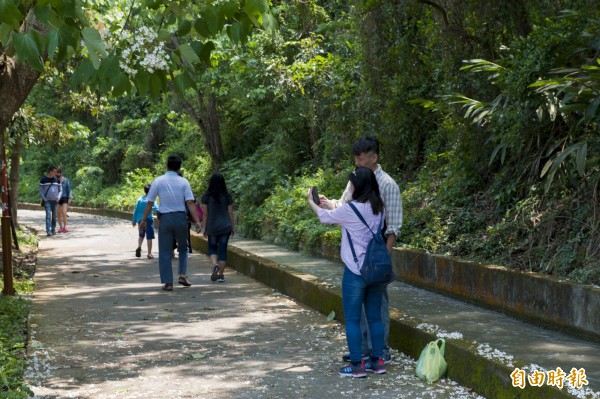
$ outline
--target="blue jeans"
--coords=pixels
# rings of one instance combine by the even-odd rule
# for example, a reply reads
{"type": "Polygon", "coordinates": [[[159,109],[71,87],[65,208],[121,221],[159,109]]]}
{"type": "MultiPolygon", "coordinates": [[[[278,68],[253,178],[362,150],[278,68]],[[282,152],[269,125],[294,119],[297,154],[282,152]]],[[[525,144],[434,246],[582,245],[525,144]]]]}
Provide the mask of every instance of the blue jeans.
{"type": "Polygon", "coordinates": [[[46,232],[49,234],[56,232],[57,216],[57,209],[58,201],[48,201],[48,200],[44,202],[45,213],[46,217],[45,221],[46,227],[46,232]]]}
{"type": "Polygon", "coordinates": [[[188,256],[187,233],[187,221],[185,212],[174,212],[170,213],[161,214],[159,222],[158,235],[159,259],[159,270],[161,283],[166,284],[173,284],[173,272],[171,264],[174,240],[178,242],[178,275],[187,275],[188,256]]]}
{"type": "MultiPolygon", "coordinates": [[[[389,354],[390,348],[388,344],[388,340],[390,327],[389,304],[389,298],[386,285],[383,290],[382,294],[381,309],[381,315],[384,328],[384,336],[383,355],[389,354]]],[[[365,315],[364,308],[361,317],[361,321],[362,343],[361,350],[363,354],[371,354],[372,350],[370,333],[365,315]]]]}
{"type": "Polygon", "coordinates": [[[225,234],[215,235],[208,235],[208,255],[210,256],[216,254],[219,261],[227,261],[227,249],[228,241],[230,236],[230,232],[225,234]]]}
{"type": "Polygon", "coordinates": [[[369,286],[361,276],[353,273],[345,266],[342,282],[342,302],[344,311],[346,327],[346,335],[350,356],[352,362],[361,362],[361,349],[362,335],[360,323],[363,306],[364,306],[366,316],[371,336],[372,349],[371,356],[378,357],[382,356],[384,333],[384,329],[381,316],[381,304],[385,285],[373,285],[369,286]]]}

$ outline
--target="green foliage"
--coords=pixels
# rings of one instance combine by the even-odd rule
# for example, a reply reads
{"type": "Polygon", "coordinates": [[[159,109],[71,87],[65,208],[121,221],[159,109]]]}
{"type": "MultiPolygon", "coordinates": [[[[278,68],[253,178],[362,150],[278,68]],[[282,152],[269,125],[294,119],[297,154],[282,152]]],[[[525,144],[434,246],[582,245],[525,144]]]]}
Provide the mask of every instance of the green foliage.
{"type": "Polygon", "coordinates": [[[266,162],[263,156],[257,152],[250,158],[230,161],[223,165],[222,172],[225,178],[228,189],[232,195],[238,212],[238,231],[242,234],[252,237],[258,237],[261,228],[262,212],[257,209],[270,194],[272,190],[283,178],[274,174],[275,166],[266,162]]]}
{"type": "Polygon", "coordinates": [[[84,86],[116,96],[134,92],[144,96],[148,94],[156,97],[167,90],[169,72],[179,76],[187,76],[185,89],[195,89],[194,80],[210,62],[210,53],[214,47],[209,39],[221,35],[226,30],[230,39],[235,43],[246,43],[253,29],[263,27],[270,33],[276,28],[276,21],[270,13],[269,2],[265,0],[213,2],[201,5],[180,1],[161,1],[143,2],[132,12],[125,12],[129,4],[104,1],[87,3],[57,0],[44,3],[3,1],[0,5],[0,43],[8,56],[16,55],[16,60],[41,72],[45,70],[45,64],[63,66],[66,60],[74,61],[71,83],[74,88],[84,86]],[[19,29],[25,25],[28,29],[22,33],[19,29]],[[35,23],[29,20],[35,15],[35,23]]]}
{"type": "Polygon", "coordinates": [[[329,193],[332,189],[336,190],[336,196],[331,195],[332,199],[340,195],[345,187],[339,185],[339,179],[333,178],[329,175],[320,170],[313,174],[286,180],[275,187],[272,193],[264,202],[260,208],[262,217],[260,221],[261,238],[296,250],[301,249],[310,252],[319,252],[323,245],[336,246],[340,244],[340,227],[325,225],[319,222],[318,218],[309,207],[306,200],[308,188],[315,185],[321,189],[321,193],[329,193]]]}
{"type": "Polygon", "coordinates": [[[18,240],[21,247],[33,248],[37,248],[39,240],[38,235],[32,234],[23,227],[19,226],[16,231],[18,240]]]}
{"type": "MultiPolygon", "coordinates": [[[[558,170],[566,167],[565,162],[570,154],[575,154],[571,163],[581,178],[585,176],[587,153],[586,137],[597,131],[598,94],[599,68],[593,65],[567,69],[552,69],[553,65],[569,65],[585,59],[587,45],[590,51],[596,51],[597,43],[588,39],[600,31],[599,16],[586,17],[576,12],[569,12],[565,18],[559,18],[555,21],[546,21],[545,25],[538,27],[526,38],[515,38],[497,62],[478,59],[469,60],[462,70],[488,74],[487,78],[499,91],[494,100],[486,102],[458,94],[443,97],[448,104],[461,104],[465,111],[463,116],[490,132],[488,141],[494,145],[490,158],[490,164],[499,159],[501,164],[518,162],[528,169],[526,173],[533,179],[537,174],[546,179],[545,191],[548,191],[558,170]],[[546,76],[558,73],[566,75],[563,79],[542,80],[546,76]],[[540,160],[547,158],[544,168],[539,169],[540,160]],[[579,113],[579,121],[568,122],[579,113]],[[524,164],[523,159],[530,163],[524,164]]],[[[423,102],[424,108],[436,107],[430,103],[423,102]]]]}
{"type": "Polygon", "coordinates": [[[263,237],[276,243],[293,247],[298,248],[298,244],[305,234],[309,244],[319,240],[324,231],[315,220],[314,216],[306,203],[306,193],[308,188],[312,185],[318,185],[317,179],[299,179],[296,183],[289,181],[284,185],[277,186],[270,197],[266,200],[263,206],[264,216],[263,223],[269,227],[265,229],[263,237]]]}
{"type": "Polygon", "coordinates": [[[73,179],[73,186],[77,188],[77,199],[76,203],[82,205],[86,204],[93,205],[97,205],[98,203],[97,197],[102,190],[103,179],[104,177],[104,172],[101,168],[94,166],[82,166],[76,173],[73,179]]]}
{"type": "MultiPolygon", "coordinates": [[[[33,393],[24,382],[24,372],[27,364],[26,349],[28,334],[28,317],[31,301],[24,296],[0,296],[0,390],[2,398],[21,399],[32,397],[33,393]]],[[[14,286],[18,293],[25,295],[32,295],[34,286],[33,278],[34,266],[32,259],[37,249],[38,236],[20,227],[16,232],[20,247],[20,251],[13,251],[13,262],[14,286]]],[[[0,280],[0,289],[3,285],[2,280],[0,280]]]]}
{"type": "Polygon", "coordinates": [[[481,242],[485,227],[497,214],[491,201],[480,193],[473,193],[478,184],[476,176],[465,173],[463,162],[454,151],[429,157],[414,182],[410,183],[402,192],[404,213],[411,216],[405,218],[398,240],[408,247],[424,249],[437,253],[473,256],[475,246],[481,242]]]}
{"type": "Polygon", "coordinates": [[[133,211],[138,198],[145,193],[144,192],[143,188],[145,184],[151,184],[155,177],[149,169],[140,168],[126,174],[124,183],[117,187],[103,190],[99,198],[107,198],[100,203],[106,204],[106,207],[119,210],[128,210],[133,211]]]}
{"type": "MultiPolygon", "coordinates": [[[[152,100],[143,96],[108,99],[91,95],[91,90],[74,93],[64,84],[72,77],[53,71],[30,100],[44,126],[24,122],[19,131],[36,131],[23,156],[22,196],[36,197],[37,180],[48,162],[62,163],[78,173],[73,177],[76,202],[127,209],[145,180],[163,173],[167,155],[178,152],[184,159],[184,172],[196,194],[202,194],[212,172],[220,169],[234,198],[239,233],[311,252],[340,242],[339,229],[322,226],[304,205],[306,186],[318,184],[320,192],[335,198],[343,191],[351,161],[351,143],[362,134],[375,134],[381,141],[380,163],[400,184],[404,201],[404,224],[398,241],[402,245],[576,279],[583,282],[597,282],[600,261],[597,204],[600,169],[598,125],[598,15],[590,0],[515,2],[515,6],[471,0],[436,7],[432,2],[370,2],[352,5],[337,0],[276,3],[262,17],[263,27],[277,25],[277,30],[251,32],[265,2],[218,2],[218,6],[154,2],[128,22],[127,28],[151,38],[137,17],[165,16],[156,40],[143,41],[143,48],[166,48],[173,57],[172,74],[144,72],[130,82],[139,92],[155,94],[169,86],[186,101],[167,94],[152,100]],[[223,150],[217,163],[209,158],[219,152],[215,132],[220,132],[223,150]],[[214,100],[214,109],[206,110],[207,98],[214,100]]],[[[106,89],[122,90],[119,73],[112,73],[116,57],[138,60],[136,51],[125,57],[131,39],[124,38],[103,57],[98,47],[98,79],[92,55],[82,52],[72,79],[106,89]]],[[[112,26],[123,27],[123,15],[115,15],[109,2],[95,3],[112,26]]],[[[8,34],[0,26],[0,39],[8,34]]]]}
{"type": "Polygon", "coordinates": [[[193,192],[199,201],[199,199],[208,187],[208,182],[212,172],[212,166],[210,158],[205,153],[200,155],[191,156],[187,158],[184,169],[184,177],[186,177],[190,183],[193,192]]]}
{"type": "Polygon", "coordinates": [[[29,310],[29,301],[18,297],[0,296],[0,390],[4,392],[3,397],[14,399],[30,397],[33,393],[23,382],[24,371],[26,364],[26,355],[25,351],[27,336],[27,317],[29,310]]]}

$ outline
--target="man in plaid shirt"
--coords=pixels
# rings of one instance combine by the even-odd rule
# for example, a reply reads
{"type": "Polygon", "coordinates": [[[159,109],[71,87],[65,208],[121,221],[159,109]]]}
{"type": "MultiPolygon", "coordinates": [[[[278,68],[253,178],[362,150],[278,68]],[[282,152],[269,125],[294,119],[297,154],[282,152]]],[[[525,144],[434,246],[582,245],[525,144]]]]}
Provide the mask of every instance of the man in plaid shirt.
{"type": "MultiPolygon", "coordinates": [[[[381,167],[377,162],[379,154],[379,142],[374,136],[362,136],[352,146],[355,166],[369,167],[374,173],[379,186],[380,192],[385,205],[385,221],[384,234],[388,251],[391,252],[402,224],[403,211],[399,187],[396,183],[381,167]]],[[[391,361],[390,349],[388,345],[388,340],[390,324],[388,295],[387,286],[383,293],[382,304],[382,319],[384,326],[384,343],[383,358],[386,364],[391,361]]],[[[345,203],[350,202],[352,198],[349,182],[340,200],[329,200],[324,196],[320,196],[320,206],[325,209],[334,209],[345,203]]],[[[361,328],[363,333],[362,348],[363,357],[370,356],[370,338],[363,309],[361,321],[361,328]]],[[[349,361],[349,355],[343,355],[343,361],[349,361]]]]}

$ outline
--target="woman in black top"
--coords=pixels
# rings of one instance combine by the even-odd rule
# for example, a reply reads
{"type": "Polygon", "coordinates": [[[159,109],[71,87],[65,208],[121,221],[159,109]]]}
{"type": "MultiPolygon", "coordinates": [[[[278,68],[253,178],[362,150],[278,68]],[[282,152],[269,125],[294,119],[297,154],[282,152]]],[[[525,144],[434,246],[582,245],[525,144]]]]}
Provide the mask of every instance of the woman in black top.
{"type": "Polygon", "coordinates": [[[212,281],[224,282],[224,271],[226,266],[227,256],[227,246],[229,237],[234,235],[234,226],[233,203],[232,196],[228,193],[224,177],[220,173],[215,173],[210,177],[208,189],[201,199],[203,214],[203,223],[205,227],[203,235],[208,238],[208,254],[212,262],[211,277],[212,281]]]}

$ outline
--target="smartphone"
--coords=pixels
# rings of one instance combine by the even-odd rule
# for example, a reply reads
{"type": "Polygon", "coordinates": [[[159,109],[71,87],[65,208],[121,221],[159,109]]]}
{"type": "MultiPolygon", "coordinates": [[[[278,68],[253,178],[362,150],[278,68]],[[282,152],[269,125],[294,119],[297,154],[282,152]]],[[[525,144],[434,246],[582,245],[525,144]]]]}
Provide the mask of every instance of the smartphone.
{"type": "Polygon", "coordinates": [[[312,186],[312,193],[313,201],[318,205],[320,204],[320,200],[318,190],[316,186],[312,186]]]}

